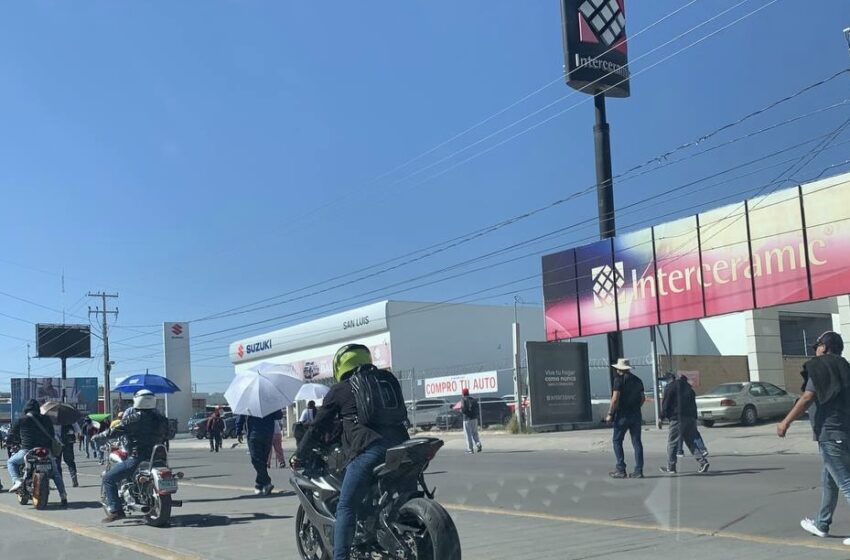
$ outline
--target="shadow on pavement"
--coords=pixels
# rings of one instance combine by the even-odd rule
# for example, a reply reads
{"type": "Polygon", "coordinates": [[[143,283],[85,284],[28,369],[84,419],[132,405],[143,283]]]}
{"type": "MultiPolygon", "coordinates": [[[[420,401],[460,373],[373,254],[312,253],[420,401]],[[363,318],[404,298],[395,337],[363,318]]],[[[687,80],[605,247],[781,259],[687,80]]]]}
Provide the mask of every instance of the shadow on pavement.
{"type": "Polygon", "coordinates": [[[171,526],[178,527],[211,528],[264,520],[270,520],[291,519],[293,516],[283,515],[273,515],[261,513],[253,513],[239,516],[227,516],[198,514],[177,516],[172,518],[171,526]]]}
{"type": "Polygon", "coordinates": [[[518,454],[535,453],[535,450],[509,450],[505,451],[484,451],[482,452],[489,455],[492,454],[518,454]]]}
{"type": "Polygon", "coordinates": [[[231,475],[225,474],[219,474],[217,475],[211,475],[197,476],[187,477],[184,479],[188,482],[190,482],[196,480],[208,479],[213,478],[218,478],[227,477],[231,475]]]}
{"type": "Polygon", "coordinates": [[[102,503],[95,501],[74,501],[70,499],[67,508],[69,510],[96,509],[102,508],[102,503]]]}
{"type": "Polygon", "coordinates": [[[754,474],[759,474],[763,472],[785,470],[784,468],[778,467],[773,467],[769,468],[761,468],[739,469],[731,469],[714,471],[710,471],[706,473],[691,472],[685,473],[681,473],[677,476],[717,477],[718,476],[730,476],[754,474]]]}
{"type": "Polygon", "coordinates": [[[259,496],[251,494],[246,494],[233,497],[219,498],[194,499],[188,500],[184,500],[184,503],[203,503],[226,502],[236,500],[264,500],[272,498],[294,497],[294,492],[288,491],[283,491],[274,493],[268,496],[259,496]]]}

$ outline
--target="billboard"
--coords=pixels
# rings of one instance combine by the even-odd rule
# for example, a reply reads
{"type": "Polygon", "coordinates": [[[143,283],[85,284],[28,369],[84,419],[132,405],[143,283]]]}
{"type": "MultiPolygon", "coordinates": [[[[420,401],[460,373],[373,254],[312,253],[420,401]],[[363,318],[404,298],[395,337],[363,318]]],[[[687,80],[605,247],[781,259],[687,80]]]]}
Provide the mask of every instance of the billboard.
{"type": "Polygon", "coordinates": [[[36,335],[37,357],[42,358],[91,358],[90,325],[85,325],[36,324],[36,335]]]}
{"type": "Polygon", "coordinates": [[[192,388],[190,338],[190,324],[185,322],[163,322],[164,375],[182,390],[165,396],[165,412],[167,416],[178,420],[178,429],[183,429],[194,412],[192,404],[192,388]]]}
{"type": "Polygon", "coordinates": [[[642,230],[543,257],[543,284],[547,340],[551,341],[687,320],[844,294],[850,285],[850,270],[846,257],[850,252],[850,173],[765,195],[642,230]]]}
{"type": "Polygon", "coordinates": [[[588,351],[586,343],[566,343],[526,342],[528,365],[528,374],[530,414],[532,426],[539,426],[588,422],[592,420],[588,351]]]}
{"type": "Polygon", "coordinates": [[[611,97],[628,97],[630,93],[628,58],[628,46],[626,36],[625,0],[561,0],[566,77],[568,86],[590,94],[602,93],[611,97]]]}
{"type": "Polygon", "coordinates": [[[461,397],[463,389],[469,389],[470,394],[498,393],[498,371],[488,371],[468,374],[429,378],[424,380],[425,392],[425,398],[461,397]]]}
{"type": "Polygon", "coordinates": [[[20,417],[25,403],[30,399],[36,399],[42,404],[51,401],[63,401],[71,405],[84,414],[97,412],[98,396],[98,380],[94,377],[60,379],[59,377],[46,377],[44,378],[12,378],[11,383],[11,395],[12,399],[11,414],[13,421],[20,417]]]}

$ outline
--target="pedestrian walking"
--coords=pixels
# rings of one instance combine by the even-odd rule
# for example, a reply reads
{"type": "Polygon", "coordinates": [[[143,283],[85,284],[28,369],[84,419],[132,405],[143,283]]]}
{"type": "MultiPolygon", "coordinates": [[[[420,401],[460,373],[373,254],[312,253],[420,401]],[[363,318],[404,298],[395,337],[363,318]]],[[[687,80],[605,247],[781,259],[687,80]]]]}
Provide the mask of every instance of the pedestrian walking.
{"type": "Polygon", "coordinates": [[[302,413],[299,420],[306,428],[314,421],[316,414],[316,405],[315,401],[311,400],[307,403],[307,407],[302,413]]]}
{"type": "Polygon", "coordinates": [[[283,419],[282,411],[279,410],[262,418],[244,415],[240,415],[236,423],[237,438],[239,443],[243,442],[243,433],[247,434],[248,451],[250,455],[252,464],[256,472],[254,495],[269,495],[274,487],[268,472],[267,461],[272,448],[274,432],[274,422],[283,419]]]}
{"type": "MultiPolygon", "coordinates": [[[[695,432],[694,439],[694,445],[698,453],[703,457],[708,457],[709,453],[706,445],[697,427],[695,432]]],[[[678,445],[677,454],[680,457],[684,457],[684,444],[681,438],[678,445]]]]}
{"type": "MultiPolygon", "coordinates": [[[[282,444],[282,428],[283,420],[276,420],[274,426],[274,433],[272,441],[272,447],[275,455],[277,467],[282,468],[286,467],[284,452],[282,444]]],[[[267,467],[271,467],[272,450],[270,450],[267,461],[267,467]]]]}
{"type": "Polygon", "coordinates": [[[72,483],[72,487],[79,487],[77,469],[75,458],[75,444],[79,436],[81,436],[81,431],[77,423],[68,425],[54,426],[56,438],[63,443],[62,460],[57,461],[57,465],[61,476],[63,459],[68,468],[72,483]]]}
{"type": "Polygon", "coordinates": [[[619,479],[626,478],[643,478],[644,460],[642,441],[642,415],[641,408],[645,400],[645,394],[643,382],[632,373],[632,368],[628,359],[620,358],[617,363],[610,365],[616,372],[612,388],[612,397],[605,421],[613,425],[612,441],[616,462],[615,470],[609,473],[610,477],[619,479]],[[635,457],[635,467],[631,474],[627,473],[623,443],[626,432],[630,435],[635,457]]]}
{"type": "MultiPolygon", "coordinates": [[[[793,421],[800,417],[809,407],[814,407],[809,413],[814,439],[818,444],[823,464],[822,473],[822,497],[820,509],[815,518],[804,518],[800,523],[804,530],[818,537],[827,537],[832,522],[840,491],[850,503],[850,365],[842,356],[844,345],[843,340],[838,333],[827,331],[820,336],[814,345],[816,356],[804,364],[801,374],[803,378],[803,393],[788,415],[777,426],[777,436],[784,437],[793,421]]],[[[850,538],[846,538],[842,543],[850,546],[850,538]]]]}
{"type": "Polygon", "coordinates": [[[478,432],[478,428],[480,417],[480,412],[478,400],[470,396],[468,388],[462,388],[461,411],[463,418],[463,427],[465,435],[467,448],[465,453],[472,454],[476,451],[481,452],[482,446],[478,432]]]}
{"type": "Polygon", "coordinates": [[[219,405],[208,418],[206,425],[206,433],[209,440],[210,448],[210,452],[219,452],[222,446],[222,440],[225,427],[225,423],[221,416],[221,408],[219,405]]]}
{"type": "Polygon", "coordinates": [[[682,376],[668,384],[664,389],[661,417],[657,423],[660,430],[663,418],[669,420],[668,442],[667,449],[667,466],[659,468],[661,472],[667,474],[675,474],[677,470],[677,453],[679,445],[683,443],[695,458],[698,464],[698,471],[703,474],[709,470],[709,463],[703,454],[697,450],[694,442],[697,432],[697,417],[696,396],[694,391],[686,377],[682,376]]]}

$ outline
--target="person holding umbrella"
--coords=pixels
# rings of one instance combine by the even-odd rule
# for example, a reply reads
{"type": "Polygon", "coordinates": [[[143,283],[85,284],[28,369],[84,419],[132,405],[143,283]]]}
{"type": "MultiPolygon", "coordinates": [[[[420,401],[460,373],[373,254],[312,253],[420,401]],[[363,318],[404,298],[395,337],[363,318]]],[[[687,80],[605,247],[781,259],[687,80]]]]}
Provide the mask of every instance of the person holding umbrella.
{"type": "Polygon", "coordinates": [[[55,401],[44,403],[40,409],[41,413],[50,419],[54,426],[55,436],[63,445],[62,458],[56,462],[61,476],[62,460],[67,464],[73,487],[79,487],[74,451],[75,443],[81,432],[77,423],[81,415],[73,406],[55,401]]]}
{"type": "Polygon", "coordinates": [[[237,439],[239,443],[243,443],[243,431],[246,435],[252,465],[256,472],[254,495],[269,495],[274,487],[268,472],[267,461],[272,450],[275,427],[275,423],[283,419],[282,410],[279,409],[261,418],[253,416],[243,415],[239,416],[236,423],[237,439]]]}

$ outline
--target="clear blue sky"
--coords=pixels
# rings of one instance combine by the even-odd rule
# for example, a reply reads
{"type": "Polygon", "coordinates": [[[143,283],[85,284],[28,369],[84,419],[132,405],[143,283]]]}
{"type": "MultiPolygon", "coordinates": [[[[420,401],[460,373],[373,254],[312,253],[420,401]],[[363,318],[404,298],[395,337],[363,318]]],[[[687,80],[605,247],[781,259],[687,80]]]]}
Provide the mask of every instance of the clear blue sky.
{"type": "MultiPolygon", "coordinates": [[[[26,372],[26,340],[33,340],[35,322],[59,322],[64,307],[69,322],[87,321],[88,290],[118,291],[120,315],[112,336],[116,374],[163,367],[158,322],[194,319],[302,287],[495,223],[593,184],[592,102],[559,82],[436,151],[389,175],[385,174],[552,81],[563,72],[559,1],[383,1],[357,3],[197,1],[171,3],[61,2],[36,1],[7,4],[0,11],[0,183],[2,193],[0,291],[45,307],[0,295],[0,321],[0,389],[6,390],[13,374],[26,372]],[[468,161],[464,161],[563,110],[563,114],[468,161]],[[550,104],[549,108],[505,131],[499,130],[550,104]]],[[[687,1],[627,2],[633,79],[631,99],[609,101],[615,174],[847,67],[850,60],[841,30],[850,24],[850,6],[843,0],[779,1],[640,75],[639,71],[771,1],[750,0],[657,52],[637,58],[742,0],[701,0],[639,37],[634,35],[687,1]]],[[[590,195],[479,239],[370,280],[262,311],[193,325],[194,374],[201,390],[223,390],[232,370],[225,356],[228,341],[389,293],[360,295],[595,216],[595,199],[590,195]],[[287,314],[279,320],[205,337],[201,335],[287,314]]],[[[850,114],[845,106],[615,186],[618,207],[828,132],[850,114]]],[[[535,274],[540,266],[537,251],[586,242],[596,233],[595,224],[480,264],[530,255],[514,262],[393,296],[434,302],[458,297],[535,274]]],[[[811,143],[760,164],[775,166],[717,187],[709,182],[686,198],[665,198],[619,217],[622,231],[715,205],[715,198],[741,199],[786,168],[776,162],[806,153],[811,143]]],[[[850,97],[847,75],[715,138],[713,145],[850,97]]],[[[530,280],[467,298],[512,305],[512,289],[530,303],[541,303],[540,281],[530,280]]],[[[801,174],[803,179],[849,156],[847,144],[824,153],[801,174]]],[[[70,375],[98,374],[100,359],[74,362],[70,375]]],[[[58,360],[35,360],[37,375],[58,375],[58,360]]]]}

